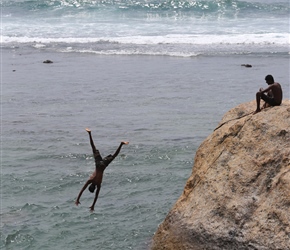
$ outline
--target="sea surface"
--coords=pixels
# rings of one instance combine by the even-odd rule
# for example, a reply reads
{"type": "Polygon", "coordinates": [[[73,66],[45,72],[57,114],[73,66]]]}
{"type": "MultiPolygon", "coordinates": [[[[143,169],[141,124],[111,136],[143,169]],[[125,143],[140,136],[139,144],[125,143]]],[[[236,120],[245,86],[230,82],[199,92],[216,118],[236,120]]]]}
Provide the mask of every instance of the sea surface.
{"type": "Polygon", "coordinates": [[[289,1],[268,0],[252,1],[217,0],[213,1],[195,1],[79,0],[22,0],[8,1],[2,0],[1,5],[1,135],[0,249],[45,249],[58,250],[91,249],[107,250],[124,249],[143,250],[148,249],[153,235],[183,191],[184,186],[192,171],[195,153],[201,143],[217,126],[223,115],[238,104],[254,100],[256,91],[261,87],[266,87],[264,77],[269,73],[282,85],[285,99],[289,99],[290,92],[289,33],[289,1]],[[130,141],[129,145],[123,146],[121,153],[106,169],[100,194],[93,213],[89,211],[94,196],[86,189],[77,208],[74,203],[80,190],[95,167],[86,127],[90,127],[96,145],[103,156],[115,152],[121,140],[130,141]],[[44,64],[44,60],[52,60],[52,64],[44,64]],[[241,64],[251,64],[252,68],[246,68],[241,64]]]}
{"type": "Polygon", "coordinates": [[[83,52],[105,55],[162,55],[192,57],[197,55],[259,53],[280,53],[289,52],[289,1],[271,0],[254,0],[250,1],[224,0],[201,1],[179,0],[84,0],[2,0],[1,17],[2,26],[1,39],[4,46],[13,44],[31,46],[40,49],[44,48],[64,52],[83,52]]]}

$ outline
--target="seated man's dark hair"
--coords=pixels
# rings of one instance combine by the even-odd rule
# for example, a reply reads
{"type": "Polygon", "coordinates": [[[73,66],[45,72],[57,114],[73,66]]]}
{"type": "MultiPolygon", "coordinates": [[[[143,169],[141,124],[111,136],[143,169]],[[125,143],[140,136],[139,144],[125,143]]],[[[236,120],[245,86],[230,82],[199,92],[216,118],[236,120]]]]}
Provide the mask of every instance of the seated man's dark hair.
{"type": "Polygon", "coordinates": [[[266,81],[274,82],[274,79],[272,75],[267,75],[265,78],[266,81]]]}
{"type": "Polygon", "coordinates": [[[93,184],[91,184],[88,189],[89,189],[90,192],[93,193],[95,189],[95,185],[93,184]]]}

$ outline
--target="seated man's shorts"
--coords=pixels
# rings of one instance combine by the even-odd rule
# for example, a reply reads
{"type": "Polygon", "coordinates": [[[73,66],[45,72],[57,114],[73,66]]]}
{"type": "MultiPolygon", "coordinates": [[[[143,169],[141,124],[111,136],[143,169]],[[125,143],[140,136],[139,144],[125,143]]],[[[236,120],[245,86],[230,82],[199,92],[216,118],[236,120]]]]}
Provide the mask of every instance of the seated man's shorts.
{"type": "Polygon", "coordinates": [[[261,99],[263,100],[271,106],[278,106],[281,105],[277,103],[274,99],[275,98],[270,97],[265,94],[262,94],[261,99]]]}

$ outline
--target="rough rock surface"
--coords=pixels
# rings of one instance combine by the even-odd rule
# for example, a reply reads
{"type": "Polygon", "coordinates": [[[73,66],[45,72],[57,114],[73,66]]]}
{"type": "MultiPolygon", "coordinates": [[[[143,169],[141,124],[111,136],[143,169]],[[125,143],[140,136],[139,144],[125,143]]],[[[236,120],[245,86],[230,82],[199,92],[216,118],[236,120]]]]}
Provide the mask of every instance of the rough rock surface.
{"type": "Polygon", "coordinates": [[[218,128],[201,144],[196,154],[192,173],[186,184],[184,191],[154,235],[151,249],[157,250],[168,249],[180,250],[186,249],[195,250],[208,249],[212,250],[217,249],[227,250],[240,249],[256,249],[260,250],[281,249],[290,249],[290,100],[284,100],[281,106],[268,108],[254,115],[250,114],[256,107],[254,101],[240,105],[226,113],[218,128]]]}

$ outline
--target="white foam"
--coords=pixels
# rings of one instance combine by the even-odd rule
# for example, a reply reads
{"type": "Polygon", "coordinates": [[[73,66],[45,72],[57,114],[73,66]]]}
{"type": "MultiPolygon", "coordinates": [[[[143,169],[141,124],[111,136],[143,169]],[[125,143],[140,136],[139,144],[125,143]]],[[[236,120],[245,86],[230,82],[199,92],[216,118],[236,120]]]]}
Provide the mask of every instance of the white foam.
{"type": "Polygon", "coordinates": [[[37,43],[33,45],[33,47],[38,48],[42,48],[46,47],[46,45],[41,43],[37,43]]]}
{"type": "Polygon", "coordinates": [[[34,47],[35,46],[43,46],[43,44],[54,43],[65,43],[69,44],[78,43],[109,43],[132,44],[142,45],[146,44],[150,45],[165,44],[182,44],[205,45],[214,45],[218,44],[231,45],[269,45],[273,44],[278,45],[290,45],[290,37],[289,33],[268,33],[266,34],[237,34],[215,35],[185,35],[187,34],[160,36],[135,36],[113,37],[97,37],[93,38],[89,37],[77,38],[72,37],[68,38],[52,38],[30,37],[25,36],[23,37],[17,37],[1,36],[1,43],[35,43],[34,47]]]}
{"type": "Polygon", "coordinates": [[[157,51],[146,50],[148,51],[134,50],[108,50],[96,51],[92,50],[84,49],[77,50],[77,49],[72,50],[71,48],[68,48],[64,50],[61,50],[61,52],[68,52],[85,53],[101,55],[144,55],[161,56],[180,57],[196,57],[200,55],[199,53],[195,53],[193,52],[189,53],[181,52],[159,51],[155,52],[157,51]]]}

